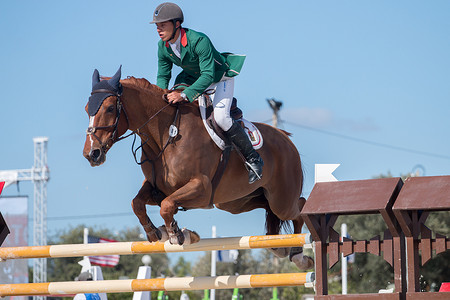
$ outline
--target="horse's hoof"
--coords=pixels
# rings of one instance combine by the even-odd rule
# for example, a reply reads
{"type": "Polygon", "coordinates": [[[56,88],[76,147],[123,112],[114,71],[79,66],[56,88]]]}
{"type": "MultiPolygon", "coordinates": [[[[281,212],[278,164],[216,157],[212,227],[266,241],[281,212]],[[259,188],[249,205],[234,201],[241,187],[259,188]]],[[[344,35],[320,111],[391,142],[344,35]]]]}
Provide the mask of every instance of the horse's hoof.
{"type": "Polygon", "coordinates": [[[163,243],[169,239],[169,235],[168,235],[165,225],[161,225],[163,226],[158,227],[159,232],[160,230],[161,236],[159,239],[159,241],[163,243]]]}
{"type": "Polygon", "coordinates": [[[169,240],[170,244],[175,245],[183,245],[185,241],[185,237],[182,231],[180,229],[178,232],[172,235],[170,235],[169,240]]]}
{"type": "Polygon", "coordinates": [[[194,231],[189,231],[190,235],[190,239],[191,243],[192,244],[196,243],[200,241],[200,236],[194,231]]]}
{"type": "Polygon", "coordinates": [[[302,271],[305,271],[313,268],[314,266],[314,261],[311,257],[305,256],[301,253],[300,253],[293,256],[292,257],[291,261],[295,263],[298,268],[302,271]]]}
{"type": "Polygon", "coordinates": [[[185,241],[185,238],[183,232],[179,231],[178,231],[176,235],[177,237],[178,243],[179,245],[183,245],[185,241]]]}
{"type": "Polygon", "coordinates": [[[150,232],[146,232],[147,240],[150,242],[155,242],[161,239],[161,235],[162,235],[161,231],[157,228],[155,226],[150,232]]]}
{"type": "Polygon", "coordinates": [[[200,236],[194,231],[189,230],[185,228],[184,228],[181,230],[183,234],[185,239],[184,244],[187,245],[193,244],[199,242],[200,240],[200,236]]]}
{"type": "Polygon", "coordinates": [[[288,256],[290,251],[290,248],[269,248],[268,250],[274,254],[276,256],[280,258],[284,258],[288,256]]]}
{"type": "Polygon", "coordinates": [[[155,242],[159,240],[159,239],[157,235],[156,230],[155,232],[147,233],[146,234],[147,240],[150,242],[155,242]]]}

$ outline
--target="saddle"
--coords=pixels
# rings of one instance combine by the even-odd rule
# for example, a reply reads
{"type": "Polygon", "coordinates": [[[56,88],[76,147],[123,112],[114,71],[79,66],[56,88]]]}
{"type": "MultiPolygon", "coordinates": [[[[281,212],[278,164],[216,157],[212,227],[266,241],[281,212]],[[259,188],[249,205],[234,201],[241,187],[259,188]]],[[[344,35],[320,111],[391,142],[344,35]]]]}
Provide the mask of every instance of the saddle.
{"type": "MultiPolygon", "coordinates": [[[[231,146],[231,142],[226,135],[224,130],[217,124],[214,117],[214,113],[212,104],[208,96],[206,102],[207,103],[206,110],[206,122],[213,131],[225,142],[226,146],[231,146]]],[[[237,122],[244,128],[242,120],[243,116],[243,113],[241,109],[237,107],[237,99],[233,96],[232,104],[230,110],[230,115],[233,121],[237,122]]]]}
{"type": "MultiPolygon", "coordinates": [[[[212,103],[208,95],[205,94],[198,98],[199,108],[204,125],[211,138],[220,149],[224,150],[228,147],[232,147],[231,143],[226,134],[222,129],[215,121],[212,103]]],[[[237,105],[237,99],[233,97],[230,113],[232,119],[242,126],[253,146],[256,151],[263,146],[263,139],[261,133],[254,124],[244,118],[242,111],[237,105]]]]}

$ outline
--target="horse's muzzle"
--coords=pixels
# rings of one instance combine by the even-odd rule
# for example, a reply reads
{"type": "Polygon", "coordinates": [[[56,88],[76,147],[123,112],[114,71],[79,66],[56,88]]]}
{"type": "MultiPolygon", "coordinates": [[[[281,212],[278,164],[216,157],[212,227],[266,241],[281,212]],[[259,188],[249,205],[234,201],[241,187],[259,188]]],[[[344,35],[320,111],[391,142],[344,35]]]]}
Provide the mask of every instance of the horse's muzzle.
{"type": "Polygon", "coordinates": [[[93,167],[96,166],[98,166],[104,163],[106,159],[106,157],[105,152],[100,148],[96,148],[98,149],[91,149],[88,155],[85,155],[85,156],[93,167]]]}

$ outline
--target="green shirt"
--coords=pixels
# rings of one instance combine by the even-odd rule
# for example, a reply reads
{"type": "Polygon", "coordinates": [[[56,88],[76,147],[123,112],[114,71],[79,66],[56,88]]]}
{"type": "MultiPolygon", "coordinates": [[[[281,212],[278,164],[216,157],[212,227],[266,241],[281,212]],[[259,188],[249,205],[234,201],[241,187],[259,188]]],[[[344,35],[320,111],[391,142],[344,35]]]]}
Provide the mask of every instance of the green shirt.
{"type": "Polygon", "coordinates": [[[181,41],[180,58],[175,55],[168,43],[160,40],[158,44],[158,66],[157,85],[163,89],[167,89],[171,78],[171,74],[173,63],[184,70],[176,77],[175,84],[183,83],[189,85],[184,91],[187,97],[191,102],[198,97],[212,84],[220,81],[224,75],[231,77],[238,75],[241,69],[245,59],[245,55],[236,55],[229,53],[219,53],[214,47],[211,41],[205,34],[188,29],[182,28],[180,33],[181,35],[181,41]]]}

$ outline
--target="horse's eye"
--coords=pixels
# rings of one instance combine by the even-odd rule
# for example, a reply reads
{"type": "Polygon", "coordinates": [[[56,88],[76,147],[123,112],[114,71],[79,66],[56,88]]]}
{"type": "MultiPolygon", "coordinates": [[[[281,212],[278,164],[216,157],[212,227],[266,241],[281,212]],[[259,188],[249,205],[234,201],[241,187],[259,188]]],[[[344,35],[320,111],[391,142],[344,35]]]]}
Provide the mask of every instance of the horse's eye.
{"type": "Polygon", "coordinates": [[[115,105],[110,105],[107,109],[106,111],[109,113],[113,112],[115,107],[113,106],[115,105]]]}

